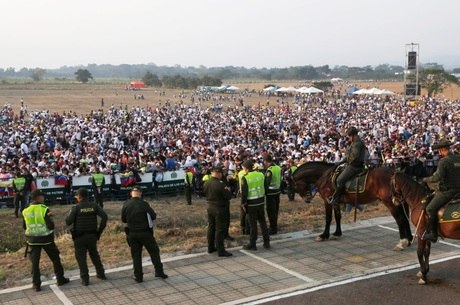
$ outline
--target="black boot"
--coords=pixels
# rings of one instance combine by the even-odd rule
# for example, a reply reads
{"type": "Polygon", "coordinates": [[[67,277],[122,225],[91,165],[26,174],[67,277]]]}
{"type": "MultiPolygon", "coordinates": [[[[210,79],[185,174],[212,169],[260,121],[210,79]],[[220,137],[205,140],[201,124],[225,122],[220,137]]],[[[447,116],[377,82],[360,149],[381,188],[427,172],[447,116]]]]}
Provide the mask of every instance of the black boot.
{"type": "Polygon", "coordinates": [[[426,232],[423,239],[431,242],[436,243],[438,238],[438,234],[437,230],[438,222],[437,217],[433,216],[434,215],[429,215],[427,229],[426,227],[426,232]]]}
{"type": "Polygon", "coordinates": [[[334,194],[329,198],[328,203],[331,205],[338,205],[340,202],[340,200],[344,191],[343,188],[339,187],[338,186],[334,194]]]}

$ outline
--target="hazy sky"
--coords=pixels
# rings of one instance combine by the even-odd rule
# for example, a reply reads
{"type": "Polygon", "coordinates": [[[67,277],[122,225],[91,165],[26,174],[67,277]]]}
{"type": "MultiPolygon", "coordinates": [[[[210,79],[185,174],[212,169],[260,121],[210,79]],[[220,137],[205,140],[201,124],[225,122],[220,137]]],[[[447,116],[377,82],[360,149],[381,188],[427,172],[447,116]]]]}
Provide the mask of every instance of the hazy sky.
{"type": "Polygon", "coordinates": [[[348,0],[180,0],[139,0],[135,1],[105,0],[77,0],[73,1],[53,0],[0,0],[0,67],[33,67],[56,68],[64,65],[152,63],[159,65],[208,66],[285,67],[293,65],[375,65],[381,63],[404,65],[406,43],[415,42],[420,43],[420,61],[425,62],[437,62],[449,67],[460,67],[460,55],[459,22],[460,0],[348,0]]]}

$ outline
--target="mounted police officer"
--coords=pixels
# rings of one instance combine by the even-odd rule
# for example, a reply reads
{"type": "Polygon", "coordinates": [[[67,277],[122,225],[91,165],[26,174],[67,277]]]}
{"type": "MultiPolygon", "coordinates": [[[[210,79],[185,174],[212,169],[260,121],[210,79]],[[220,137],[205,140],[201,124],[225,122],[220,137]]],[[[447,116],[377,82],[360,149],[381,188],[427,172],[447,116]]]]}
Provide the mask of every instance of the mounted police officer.
{"type": "Polygon", "coordinates": [[[73,206],[65,220],[67,225],[73,225],[71,231],[75,249],[75,257],[79,266],[80,272],[80,276],[82,285],[87,286],[89,285],[89,273],[87,263],[87,253],[88,253],[96,270],[97,278],[104,280],[106,279],[105,273],[97,247],[97,242],[99,238],[106,226],[107,220],[107,215],[102,208],[95,203],[88,201],[88,191],[84,188],[79,188],[75,197],[78,203],[77,205],[73,206]],[[101,218],[98,228],[97,215],[101,218]]]}
{"type": "Polygon", "coordinates": [[[265,185],[266,204],[266,209],[270,225],[269,234],[273,235],[278,233],[278,218],[280,201],[281,185],[281,167],[274,163],[271,155],[267,154],[264,158],[264,165],[266,169],[264,185],[265,185]]]}
{"type": "Polygon", "coordinates": [[[250,234],[250,239],[249,243],[243,246],[243,249],[248,250],[257,250],[256,244],[257,236],[257,223],[259,223],[262,231],[263,243],[264,248],[269,249],[270,247],[270,239],[265,217],[264,202],[265,204],[265,194],[264,175],[260,172],[253,170],[254,164],[250,159],[243,162],[243,167],[247,174],[242,177],[241,192],[241,203],[242,207],[246,212],[249,218],[250,234]]]}
{"type": "Polygon", "coordinates": [[[31,194],[32,203],[22,212],[24,222],[23,224],[27,241],[28,247],[30,247],[30,252],[29,257],[32,264],[32,276],[33,288],[37,291],[41,291],[41,282],[39,265],[41,250],[44,249],[52,262],[57,281],[58,286],[63,285],[69,282],[69,279],[64,277],[64,270],[59,255],[59,251],[54,241],[54,223],[51,218],[51,214],[48,208],[44,203],[44,195],[41,190],[34,190],[31,194]]]}
{"type": "Polygon", "coordinates": [[[355,127],[351,127],[347,130],[346,134],[349,143],[350,143],[346,153],[345,162],[346,164],[344,169],[337,178],[336,183],[336,190],[329,200],[329,204],[334,205],[340,203],[341,197],[345,191],[345,183],[353,177],[364,169],[364,162],[366,154],[366,147],[364,143],[358,135],[358,131],[355,127]]]}
{"type": "Polygon", "coordinates": [[[438,234],[437,230],[438,222],[437,213],[440,208],[446,204],[456,195],[460,193],[460,155],[453,153],[450,149],[452,143],[445,139],[441,139],[438,144],[433,145],[432,149],[438,149],[441,158],[438,164],[436,172],[430,177],[423,178],[423,182],[430,183],[439,182],[439,191],[436,191],[434,196],[425,208],[429,218],[428,221],[427,231],[423,239],[433,242],[437,241],[438,234]]]}
{"type": "Polygon", "coordinates": [[[97,204],[102,208],[103,208],[103,188],[105,185],[105,177],[100,171],[99,167],[97,167],[95,173],[92,174],[92,184],[94,196],[95,199],[97,204]]]}

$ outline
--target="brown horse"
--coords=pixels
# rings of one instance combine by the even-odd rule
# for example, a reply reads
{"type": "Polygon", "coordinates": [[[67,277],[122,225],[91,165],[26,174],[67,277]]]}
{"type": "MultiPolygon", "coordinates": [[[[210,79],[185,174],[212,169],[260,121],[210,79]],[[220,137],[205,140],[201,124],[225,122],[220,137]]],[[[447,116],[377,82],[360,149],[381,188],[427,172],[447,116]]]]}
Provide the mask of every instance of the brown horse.
{"type": "MultiPolygon", "coordinates": [[[[409,208],[409,214],[408,216],[412,222],[416,227],[415,235],[417,239],[417,255],[420,266],[420,270],[416,276],[420,277],[419,284],[427,284],[427,275],[429,271],[429,259],[431,248],[431,242],[423,239],[427,224],[428,219],[424,207],[422,200],[428,196],[430,192],[427,188],[415,181],[410,177],[403,173],[396,172],[392,179],[392,183],[394,194],[394,204],[397,205],[406,202],[409,208]]],[[[460,240],[460,222],[443,222],[438,225],[438,231],[441,236],[448,238],[460,240]]],[[[445,208],[441,208],[438,213],[440,219],[442,218],[445,208]]]]}
{"type": "MultiPolygon", "coordinates": [[[[343,203],[358,204],[364,204],[379,200],[383,202],[397,222],[400,235],[400,240],[394,249],[397,250],[402,250],[408,246],[412,240],[412,235],[409,222],[405,216],[403,207],[393,205],[392,201],[391,178],[394,170],[384,168],[370,169],[367,179],[364,192],[360,193],[345,193],[342,199],[343,203]]],[[[330,226],[332,219],[332,211],[334,210],[336,225],[336,229],[332,236],[336,239],[342,235],[341,226],[341,216],[340,207],[334,207],[328,204],[327,200],[334,192],[331,176],[336,165],[323,162],[307,162],[299,167],[294,173],[289,183],[293,183],[296,191],[305,200],[307,196],[307,190],[312,184],[316,185],[319,193],[324,202],[326,218],[326,223],[324,232],[315,239],[321,242],[330,238],[330,226]]]]}

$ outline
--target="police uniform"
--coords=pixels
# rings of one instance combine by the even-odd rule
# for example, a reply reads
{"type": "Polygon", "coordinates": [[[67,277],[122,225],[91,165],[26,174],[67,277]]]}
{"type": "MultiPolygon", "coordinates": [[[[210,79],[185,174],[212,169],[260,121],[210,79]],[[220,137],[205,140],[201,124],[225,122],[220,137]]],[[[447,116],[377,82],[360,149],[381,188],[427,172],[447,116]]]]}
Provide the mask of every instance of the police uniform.
{"type": "Polygon", "coordinates": [[[346,157],[346,165],[344,169],[337,178],[336,183],[336,190],[333,196],[329,201],[330,204],[338,204],[341,197],[345,191],[345,183],[364,169],[364,161],[366,153],[366,147],[364,143],[358,135],[358,130],[354,127],[350,127],[347,132],[347,136],[355,136],[355,137],[349,146],[347,150],[346,157]]]}
{"type": "Polygon", "coordinates": [[[267,169],[265,176],[265,182],[266,202],[266,206],[267,214],[270,226],[269,234],[277,234],[278,230],[278,218],[280,201],[281,185],[281,167],[270,162],[270,166],[267,169]]]}
{"type": "MultiPolygon", "coordinates": [[[[211,253],[217,251],[219,256],[231,256],[231,253],[225,251],[224,242],[224,238],[226,237],[227,233],[229,218],[228,216],[229,212],[229,201],[232,197],[231,192],[225,188],[225,183],[220,179],[212,175],[209,180],[204,185],[204,193],[206,197],[208,205],[207,211],[208,217],[208,230],[207,234],[208,246],[208,252],[211,253]]],[[[219,166],[215,166],[213,171],[223,174],[223,169],[219,166]]]]}
{"type": "Polygon", "coordinates": [[[192,171],[189,169],[188,169],[185,174],[185,179],[184,177],[185,183],[185,193],[187,204],[190,205],[192,204],[192,196],[194,175],[192,171]]]}
{"type": "MultiPolygon", "coordinates": [[[[424,182],[431,183],[439,182],[439,189],[426,207],[426,211],[429,217],[429,227],[425,236],[425,238],[436,243],[437,237],[437,211],[446,204],[456,195],[460,193],[460,155],[452,153],[450,150],[445,157],[441,158],[438,164],[436,172],[432,176],[423,179],[424,182]]],[[[441,140],[438,144],[433,146],[434,149],[446,147],[447,148],[452,144],[445,140],[441,140]]]]}
{"type": "MultiPolygon", "coordinates": [[[[155,269],[155,277],[167,278],[167,275],[163,271],[163,265],[160,257],[159,248],[153,234],[153,225],[152,221],[156,219],[156,214],[147,202],[138,197],[133,197],[125,202],[122,208],[121,217],[122,222],[127,224],[126,230],[127,236],[127,241],[130,248],[133,262],[134,278],[136,282],[143,282],[142,255],[142,248],[145,247],[149,254],[155,269]]],[[[136,190],[140,192],[140,189],[134,187],[132,191],[136,190]]]]}
{"type": "Polygon", "coordinates": [[[89,202],[87,198],[88,196],[86,189],[78,189],[77,194],[83,193],[81,201],[77,205],[73,206],[65,220],[67,225],[72,225],[73,226],[71,230],[75,251],[75,257],[79,266],[80,272],[81,283],[86,286],[89,284],[89,273],[87,263],[87,252],[96,270],[97,277],[100,279],[106,279],[104,269],[97,247],[97,242],[99,238],[106,226],[107,220],[107,215],[102,208],[95,203],[89,202]],[[101,220],[98,227],[97,215],[101,218],[101,220]]]}
{"type": "MultiPolygon", "coordinates": [[[[249,223],[247,215],[245,208],[244,209],[242,205],[240,211],[240,221],[241,233],[245,235],[249,235],[249,223]]],[[[238,177],[238,192],[241,196],[242,186],[242,177],[248,173],[243,169],[241,169],[238,173],[237,177],[238,177]]]]}
{"type": "Polygon", "coordinates": [[[249,244],[245,245],[243,248],[247,250],[257,250],[256,243],[258,233],[257,230],[257,223],[259,223],[262,231],[263,240],[265,248],[270,248],[269,234],[265,218],[265,212],[264,207],[265,195],[264,176],[262,173],[252,170],[253,166],[252,162],[245,161],[243,165],[248,171],[246,175],[242,177],[242,183],[241,187],[242,191],[241,204],[246,210],[249,218],[250,236],[249,244]]]}
{"type": "Polygon", "coordinates": [[[97,173],[92,174],[92,183],[93,191],[96,203],[102,208],[103,208],[103,188],[105,185],[105,176],[99,172],[95,172],[97,173]]]}
{"type": "MultiPolygon", "coordinates": [[[[295,187],[294,183],[289,182],[287,186],[288,186],[288,191],[287,193],[289,201],[294,201],[295,197],[295,187]]],[[[294,173],[297,169],[297,166],[293,165],[288,168],[288,173],[287,173],[289,181],[290,180],[291,180],[294,173]]]]}
{"type": "Polygon", "coordinates": [[[17,219],[19,216],[19,212],[23,213],[23,211],[26,206],[26,202],[24,194],[24,190],[26,182],[26,181],[25,177],[19,174],[18,174],[16,178],[13,179],[14,199],[14,209],[15,207],[14,213],[17,219]]]}
{"type": "Polygon", "coordinates": [[[33,288],[37,291],[41,290],[41,277],[39,266],[41,251],[43,248],[52,262],[57,281],[58,286],[68,283],[69,279],[64,277],[64,270],[59,257],[59,251],[54,241],[54,222],[52,221],[48,207],[38,200],[44,195],[40,190],[36,190],[31,193],[32,198],[32,202],[30,206],[23,210],[22,214],[24,223],[23,224],[27,241],[28,247],[30,247],[29,258],[32,264],[32,276],[33,288]]]}

